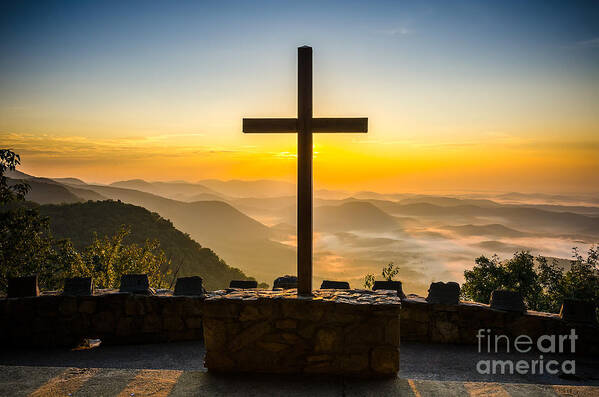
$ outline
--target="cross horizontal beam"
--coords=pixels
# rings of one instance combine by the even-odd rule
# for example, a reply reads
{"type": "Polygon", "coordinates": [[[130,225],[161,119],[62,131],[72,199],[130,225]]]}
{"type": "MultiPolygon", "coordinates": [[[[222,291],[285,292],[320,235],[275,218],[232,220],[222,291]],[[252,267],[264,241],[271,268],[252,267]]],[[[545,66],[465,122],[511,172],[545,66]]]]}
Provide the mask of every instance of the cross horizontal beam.
{"type": "MultiPolygon", "coordinates": [[[[319,133],[368,133],[368,118],[311,118],[312,132],[319,133]]],[[[243,118],[243,133],[264,133],[268,132],[285,133],[296,133],[298,130],[298,119],[294,118],[243,118]]]]}
{"type": "Polygon", "coordinates": [[[242,129],[244,133],[262,133],[266,132],[289,133],[295,133],[298,129],[298,118],[243,118],[243,125],[242,129]]]}
{"type": "Polygon", "coordinates": [[[312,118],[312,131],[320,133],[368,133],[368,118],[312,118]]]}

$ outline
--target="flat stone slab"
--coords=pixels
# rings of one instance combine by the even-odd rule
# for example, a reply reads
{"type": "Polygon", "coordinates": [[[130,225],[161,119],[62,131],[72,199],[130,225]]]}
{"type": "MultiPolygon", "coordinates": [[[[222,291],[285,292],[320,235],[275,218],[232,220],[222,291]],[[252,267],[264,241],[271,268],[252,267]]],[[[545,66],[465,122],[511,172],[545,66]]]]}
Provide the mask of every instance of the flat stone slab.
{"type": "Polygon", "coordinates": [[[349,289],[350,287],[349,282],[341,281],[340,281],[323,280],[320,289],[349,289]]]}
{"type": "Polygon", "coordinates": [[[526,311],[526,307],[523,300],[522,296],[517,292],[505,290],[496,290],[491,293],[490,302],[490,307],[493,309],[505,311],[516,312],[522,313],[526,311]]]}
{"type": "Polygon", "coordinates": [[[24,297],[39,296],[40,293],[38,285],[38,278],[37,274],[32,276],[14,277],[9,277],[8,280],[7,297],[9,298],[24,297]]]}
{"type": "Polygon", "coordinates": [[[88,296],[93,295],[94,291],[93,281],[91,277],[74,277],[65,279],[65,283],[64,288],[63,295],[76,296],[88,296]]]}
{"type": "Polygon", "coordinates": [[[280,288],[285,289],[290,289],[297,288],[298,284],[298,280],[296,276],[287,275],[274,279],[273,288],[274,289],[280,288]]]}
{"type": "Polygon", "coordinates": [[[560,316],[564,321],[593,324],[597,324],[596,305],[592,302],[573,299],[565,299],[560,310],[560,316]]]}
{"type": "Polygon", "coordinates": [[[427,298],[426,297],[427,302],[432,303],[452,305],[457,305],[459,302],[460,291],[460,287],[458,283],[454,282],[450,282],[446,283],[442,282],[435,282],[430,285],[427,298]]]}
{"type": "Polygon", "coordinates": [[[255,288],[259,287],[257,281],[253,280],[232,280],[231,282],[230,280],[229,288],[234,288],[247,289],[255,288]]]}
{"type": "Polygon", "coordinates": [[[387,290],[381,290],[375,291],[363,289],[355,289],[338,291],[334,290],[313,290],[312,295],[307,297],[297,295],[297,289],[273,290],[266,290],[258,289],[256,290],[222,290],[212,291],[206,295],[205,302],[229,300],[234,301],[245,301],[268,300],[273,299],[278,300],[305,301],[339,303],[361,305],[396,305],[398,309],[401,305],[401,301],[396,294],[387,290]]]}
{"type": "Polygon", "coordinates": [[[200,296],[204,295],[205,291],[202,284],[204,280],[198,276],[192,276],[190,277],[182,277],[177,279],[174,291],[174,295],[179,296],[200,296]]]}
{"type": "Polygon", "coordinates": [[[397,295],[401,298],[405,298],[405,294],[403,293],[401,281],[375,281],[373,286],[373,290],[392,290],[397,291],[397,295]]]}
{"type": "Polygon", "coordinates": [[[147,274],[129,274],[121,276],[120,292],[125,292],[139,294],[144,294],[148,295],[153,294],[152,290],[149,286],[149,282],[147,274]]]}

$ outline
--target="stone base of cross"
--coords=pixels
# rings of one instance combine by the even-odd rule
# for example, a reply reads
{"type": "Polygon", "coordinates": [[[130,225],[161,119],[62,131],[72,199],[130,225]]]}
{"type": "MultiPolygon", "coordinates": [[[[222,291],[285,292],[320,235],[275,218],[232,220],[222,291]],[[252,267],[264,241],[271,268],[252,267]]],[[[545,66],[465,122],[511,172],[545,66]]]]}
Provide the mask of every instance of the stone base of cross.
{"type": "Polygon", "coordinates": [[[261,119],[243,118],[243,133],[297,133],[298,139],[297,157],[298,161],[297,204],[297,253],[298,295],[312,295],[313,223],[313,184],[312,169],[313,147],[312,133],[367,133],[368,118],[313,118],[312,79],[312,48],[307,46],[298,47],[298,113],[297,118],[271,118],[261,119]]]}

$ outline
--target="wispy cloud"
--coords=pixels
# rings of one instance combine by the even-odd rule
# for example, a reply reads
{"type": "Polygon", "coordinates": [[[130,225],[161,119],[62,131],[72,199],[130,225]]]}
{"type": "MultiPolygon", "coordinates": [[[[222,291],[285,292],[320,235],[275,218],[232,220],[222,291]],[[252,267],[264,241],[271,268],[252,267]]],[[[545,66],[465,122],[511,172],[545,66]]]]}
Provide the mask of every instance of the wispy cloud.
{"type": "Polygon", "coordinates": [[[298,154],[285,151],[286,152],[272,152],[272,155],[275,157],[288,159],[292,159],[297,158],[297,155],[298,154]]]}
{"type": "Polygon", "coordinates": [[[599,48],[599,37],[597,37],[587,40],[579,41],[575,43],[575,47],[580,48],[599,48]]]}
{"type": "Polygon", "coordinates": [[[396,27],[388,29],[380,30],[379,33],[389,36],[405,36],[413,34],[414,32],[412,29],[402,26],[398,27],[396,27]]]}
{"type": "Polygon", "coordinates": [[[93,138],[82,136],[64,136],[45,134],[28,134],[6,133],[0,132],[0,139],[3,147],[10,148],[29,158],[90,161],[103,160],[123,159],[160,158],[185,157],[218,153],[223,154],[233,154],[247,151],[246,147],[216,147],[199,144],[190,144],[186,141],[172,140],[166,138],[175,136],[179,138],[192,137],[200,137],[204,134],[194,133],[190,134],[162,135],[139,137],[135,136],[103,138],[93,138]]]}
{"type": "Polygon", "coordinates": [[[203,133],[182,133],[178,134],[168,134],[149,136],[145,139],[157,141],[168,140],[175,138],[203,137],[206,135],[203,133]]]}

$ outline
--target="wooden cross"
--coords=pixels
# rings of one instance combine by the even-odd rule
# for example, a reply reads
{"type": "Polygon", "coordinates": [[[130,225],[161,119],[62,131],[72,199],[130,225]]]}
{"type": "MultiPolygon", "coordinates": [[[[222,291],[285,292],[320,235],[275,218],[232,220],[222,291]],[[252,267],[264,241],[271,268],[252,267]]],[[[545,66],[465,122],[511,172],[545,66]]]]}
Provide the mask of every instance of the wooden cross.
{"type": "Polygon", "coordinates": [[[298,133],[298,139],[297,155],[298,161],[297,202],[297,253],[298,295],[311,295],[312,291],[313,222],[313,189],[312,166],[313,152],[312,133],[337,133],[341,132],[360,133],[367,133],[368,118],[312,118],[312,48],[308,46],[298,47],[298,113],[297,118],[291,118],[243,119],[243,133],[298,133]]]}

